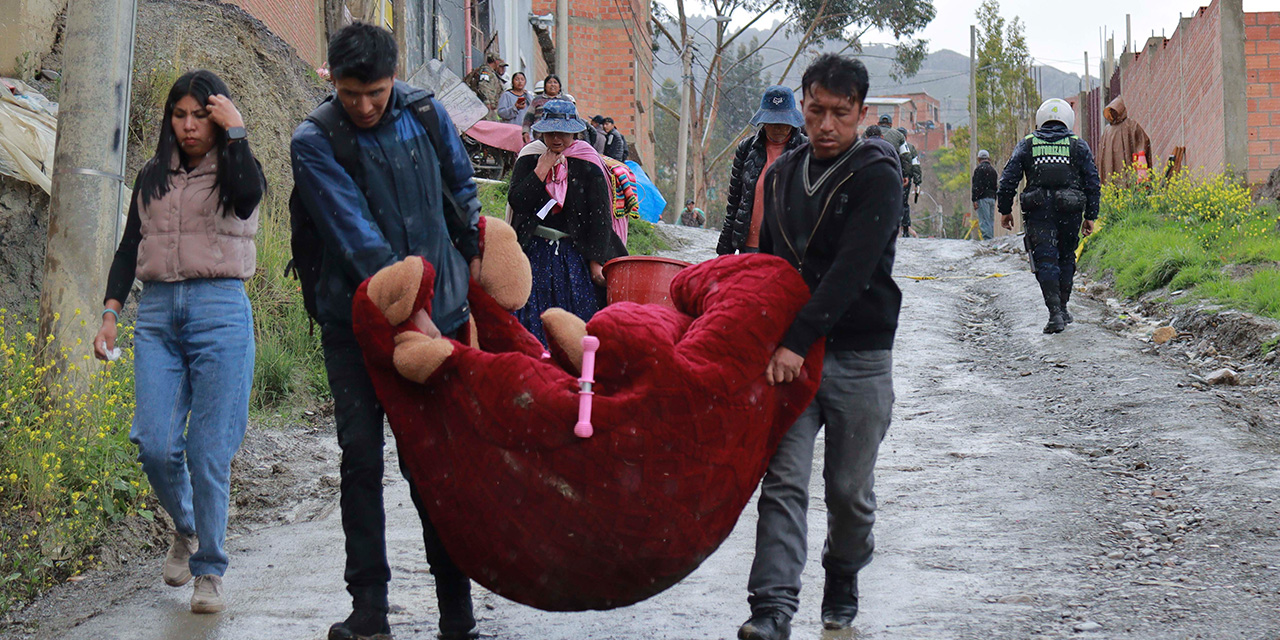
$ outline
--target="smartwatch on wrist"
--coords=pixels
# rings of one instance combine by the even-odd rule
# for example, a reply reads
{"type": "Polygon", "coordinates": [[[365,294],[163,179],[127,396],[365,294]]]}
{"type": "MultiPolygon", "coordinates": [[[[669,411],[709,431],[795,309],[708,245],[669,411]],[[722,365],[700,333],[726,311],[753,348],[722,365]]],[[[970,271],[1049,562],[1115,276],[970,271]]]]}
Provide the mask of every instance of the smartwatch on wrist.
{"type": "Polygon", "coordinates": [[[242,140],[247,138],[247,131],[245,127],[241,126],[231,127],[226,130],[227,136],[230,141],[242,140]]]}

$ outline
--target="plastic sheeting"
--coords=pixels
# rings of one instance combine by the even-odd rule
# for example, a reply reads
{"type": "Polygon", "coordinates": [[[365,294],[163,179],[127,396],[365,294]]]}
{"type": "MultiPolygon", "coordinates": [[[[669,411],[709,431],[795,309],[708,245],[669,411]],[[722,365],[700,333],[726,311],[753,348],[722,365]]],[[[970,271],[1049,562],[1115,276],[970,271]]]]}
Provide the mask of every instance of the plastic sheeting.
{"type": "Polygon", "coordinates": [[[635,175],[638,188],[639,203],[639,213],[642,219],[652,223],[658,223],[667,203],[667,202],[651,179],[647,175],[639,164],[633,161],[627,161],[626,164],[635,175]]]}
{"type": "Polygon", "coordinates": [[[47,193],[51,192],[58,106],[24,83],[15,79],[3,78],[5,90],[0,90],[0,173],[38,186],[47,193]]]}

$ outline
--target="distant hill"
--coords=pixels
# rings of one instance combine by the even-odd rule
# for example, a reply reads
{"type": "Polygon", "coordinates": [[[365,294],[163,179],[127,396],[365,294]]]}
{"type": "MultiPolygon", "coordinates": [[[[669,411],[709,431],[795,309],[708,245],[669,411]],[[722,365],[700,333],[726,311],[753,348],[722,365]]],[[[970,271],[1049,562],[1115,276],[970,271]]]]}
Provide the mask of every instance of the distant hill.
{"type": "MultiPolygon", "coordinates": [[[[896,82],[890,78],[895,49],[888,45],[867,45],[858,56],[868,68],[871,78],[871,96],[924,91],[941,101],[944,121],[956,126],[967,123],[968,117],[969,59],[967,55],[944,49],[930,53],[915,76],[896,82]]],[[[765,59],[765,70],[770,82],[776,81],[796,48],[799,38],[783,32],[775,37],[760,53],[765,59]]],[[[1043,66],[1042,71],[1042,98],[1076,96],[1080,90],[1082,79],[1076,74],[1067,73],[1053,67],[1043,66]]],[[[654,89],[667,79],[677,80],[680,74],[679,57],[668,46],[658,52],[655,58],[654,89]]],[[[784,84],[798,86],[805,62],[815,54],[811,53],[792,68],[784,84]]],[[[714,33],[714,25],[705,17],[695,16],[690,18],[690,26],[706,34],[714,33]]],[[[772,30],[752,29],[737,40],[746,45],[754,35],[763,41],[772,30]]],[[[828,43],[821,48],[822,52],[836,52],[844,47],[844,43],[828,43]]],[[[708,60],[711,54],[709,45],[705,45],[696,55],[699,60],[708,60]]],[[[693,69],[696,77],[705,66],[696,64],[693,69]]]]}

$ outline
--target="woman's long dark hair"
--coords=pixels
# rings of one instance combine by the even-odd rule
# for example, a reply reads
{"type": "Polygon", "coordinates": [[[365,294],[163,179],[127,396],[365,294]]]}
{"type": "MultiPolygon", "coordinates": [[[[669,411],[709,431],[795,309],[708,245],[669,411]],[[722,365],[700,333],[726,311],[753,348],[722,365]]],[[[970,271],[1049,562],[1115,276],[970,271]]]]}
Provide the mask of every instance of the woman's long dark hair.
{"type": "MultiPolygon", "coordinates": [[[[174,83],[167,97],[155,154],[143,167],[139,175],[140,203],[145,205],[164,196],[170,188],[170,161],[175,153],[182,154],[172,123],[172,116],[176,103],[186,96],[191,96],[203,107],[208,104],[209,96],[216,95],[230,97],[229,90],[225,82],[212,72],[205,70],[194,70],[183,75],[174,83]]],[[[214,124],[215,144],[209,153],[217,153],[217,170],[214,188],[218,189],[220,205],[224,215],[228,215],[233,211],[231,181],[226,131],[214,124]]]]}

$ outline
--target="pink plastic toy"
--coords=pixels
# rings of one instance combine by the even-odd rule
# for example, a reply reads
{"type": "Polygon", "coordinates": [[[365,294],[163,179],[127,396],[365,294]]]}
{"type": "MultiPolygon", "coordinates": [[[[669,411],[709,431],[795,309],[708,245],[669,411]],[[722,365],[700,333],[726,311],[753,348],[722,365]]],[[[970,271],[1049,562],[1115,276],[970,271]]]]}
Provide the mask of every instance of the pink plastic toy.
{"type": "Polygon", "coordinates": [[[596,352],[600,345],[599,339],[589,335],[583,338],[583,350],[582,375],[579,379],[580,388],[579,411],[579,419],[574,429],[575,435],[581,438],[589,438],[594,434],[591,420],[594,377],[594,372],[596,352]]]}

